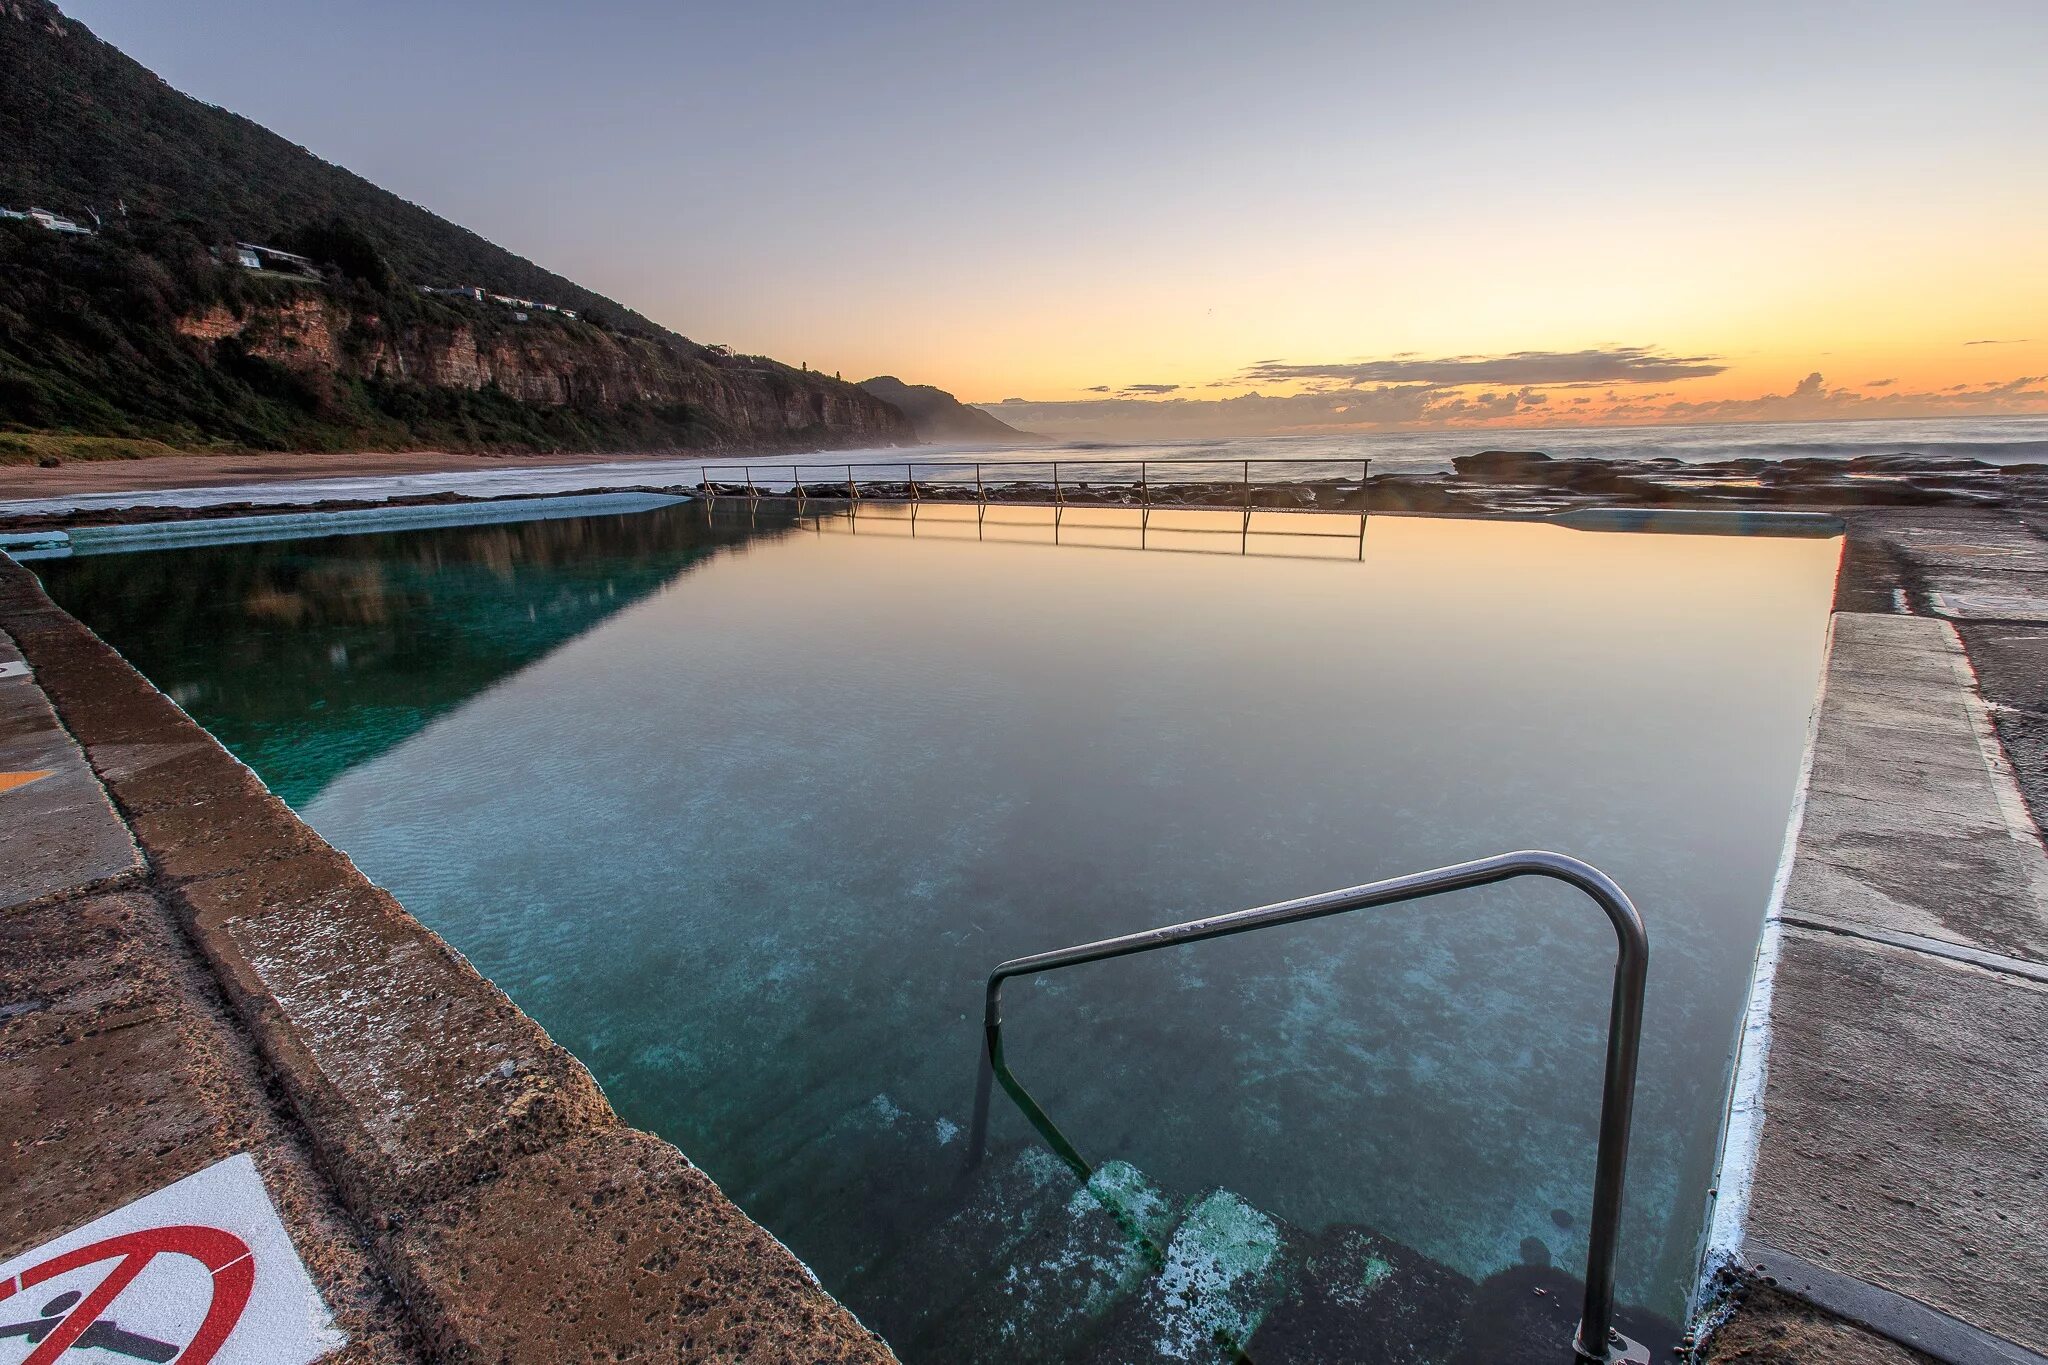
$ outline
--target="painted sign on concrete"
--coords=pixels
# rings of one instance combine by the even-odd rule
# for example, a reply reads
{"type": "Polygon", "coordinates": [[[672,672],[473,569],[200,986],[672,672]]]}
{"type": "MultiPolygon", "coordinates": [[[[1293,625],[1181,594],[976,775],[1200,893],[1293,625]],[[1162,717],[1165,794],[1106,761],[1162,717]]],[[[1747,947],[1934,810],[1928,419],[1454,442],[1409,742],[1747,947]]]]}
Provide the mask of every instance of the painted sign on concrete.
{"type": "Polygon", "coordinates": [[[344,1344],[249,1156],[240,1153],[0,1265],[0,1365],[67,1365],[90,1360],[172,1362],[182,1365],[305,1365],[344,1344]]]}

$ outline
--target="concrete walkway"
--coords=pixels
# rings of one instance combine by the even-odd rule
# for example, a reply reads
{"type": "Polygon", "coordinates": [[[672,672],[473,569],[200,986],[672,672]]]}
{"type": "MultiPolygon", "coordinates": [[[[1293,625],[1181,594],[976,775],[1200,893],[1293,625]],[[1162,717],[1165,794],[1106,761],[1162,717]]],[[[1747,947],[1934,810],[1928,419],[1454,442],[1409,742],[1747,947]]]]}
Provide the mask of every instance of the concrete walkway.
{"type": "Polygon", "coordinates": [[[0,699],[0,769],[50,775],[0,792],[0,1092],[10,1097],[0,1114],[0,1260],[19,1254],[237,1152],[251,1153],[329,1310],[350,1344],[331,1359],[352,1362],[425,1362],[403,1310],[295,1133],[276,1111],[258,1061],[222,1002],[211,978],[149,886],[143,857],[79,748],[52,710],[10,637],[0,634],[0,699]]]}
{"type": "Polygon", "coordinates": [[[114,811],[78,747],[61,726],[11,639],[0,633],[0,802],[0,906],[11,907],[133,880],[142,874],[143,861],[126,827],[114,811]]]}
{"type": "MultiPolygon", "coordinates": [[[[1760,1142],[1743,1259],[1827,1306],[1856,1313],[1942,1360],[2021,1361],[2048,1349],[2048,978],[2048,858],[1997,740],[1954,626],[1922,615],[1838,614],[1801,832],[1784,898],[1760,1142]]],[[[1880,1345],[1871,1360],[1919,1359],[1880,1345]]]]}

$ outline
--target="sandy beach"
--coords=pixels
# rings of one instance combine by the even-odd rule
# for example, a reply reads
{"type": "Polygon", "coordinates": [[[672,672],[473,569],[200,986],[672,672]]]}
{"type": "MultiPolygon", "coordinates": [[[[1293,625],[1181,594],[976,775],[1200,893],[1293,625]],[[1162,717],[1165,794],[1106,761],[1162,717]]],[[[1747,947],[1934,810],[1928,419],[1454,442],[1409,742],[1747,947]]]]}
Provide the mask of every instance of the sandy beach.
{"type": "Polygon", "coordinates": [[[564,453],[497,455],[428,451],[400,452],[314,452],[225,455],[191,454],[135,460],[79,461],[48,468],[29,465],[0,465],[0,501],[157,489],[207,487],[234,484],[368,476],[548,468],[684,458],[675,454],[564,453]]]}

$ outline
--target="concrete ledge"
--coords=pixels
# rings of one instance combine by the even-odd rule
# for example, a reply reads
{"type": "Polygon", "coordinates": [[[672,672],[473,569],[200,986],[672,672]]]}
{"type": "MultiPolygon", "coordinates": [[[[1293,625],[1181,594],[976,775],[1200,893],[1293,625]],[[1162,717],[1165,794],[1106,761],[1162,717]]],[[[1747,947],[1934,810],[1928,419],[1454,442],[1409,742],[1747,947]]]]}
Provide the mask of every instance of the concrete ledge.
{"type": "Polygon", "coordinates": [[[22,560],[145,550],[175,546],[231,544],[251,541],[320,538],[404,529],[408,530],[633,513],[677,505],[690,499],[682,495],[622,492],[575,495],[484,499],[453,503],[367,507],[315,512],[290,512],[81,527],[71,531],[16,533],[0,538],[0,548],[14,547],[22,560]]]}
{"type": "Polygon", "coordinates": [[[9,637],[0,631],[0,774],[16,774],[22,785],[5,784],[7,828],[0,836],[0,906],[11,906],[92,889],[105,889],[135,881],[143,871],[143,861],[127,829],[114,811],[76,744],[60,725],[9,637]]]}
{"type": "Polygon", "coordinates": [[[143,890],[66,900],[0,913],[0,998],[14,1010],[0,1025],[0,1153],[0,1255],[13,1255],[235,1153],[250,1152],[349,1346],[328,1359],[335,1365],[393,1365],[421,1360],[411,1320],[357,1230],[334,1212],[325,1183],[307,1160],[302,1145],[277,1121],[253,1055],[242,1045],[199,963],[156,898],[143,890]]]}
{"type": "Polygon", "coordinates": [[[1899,1344],[1947,1365],[2048,1365],[2048,1360],[1916,1301],[1817,1266],[1760,1243],[1751,1248],[1747,1271],[1753,1279],[1790,1292],[1798,1299],[1899,1344]]]}
{"type": "Polygon", "coordinates": [[[1778,989],[1781,1014],[1749,1235],[1829,1269],[1871,1282],[2030,1345],[2048,1335],[2039,1288],[2048,1282],[2048,1233],[2039,1216],[2048,1206],[2048,1060],[2031,1041],[2048,1035],[2048,986],[1939,958],[1823,933],[1788,930],[1778,989]],[[2001,1083],[1985,1084],[1984,1071],[1995,1066],[2001,1083]]]}
{"type": "MultiPolygon", "coordinates": [[[[317,836],[197,725],[91,633],[52,605],[26,570],[0,557],[0,625],[15,636],[57,714],[77,739],[147,855],[155,890],[170,905],[290,1107],[330,1184],[384,1250],[384,1269],[411,1292],[410,1314],[447,1360],[663,1359],[893,1361],[887,1347],[819,1288],[798,1263],[668,1144],[622,1127],[583,1066],[455,952],[317,836]]],[[[75,1180],[69,1161],[37,1168],[37,1179],[75,1180]]],[[[230,1151],[240,1135],[216,1123],[230,1151]]]]}
{"type": "Polygon", "coordinates": [[[1764,1114],[1744,1232],[1744,1262],[1754,1246],[1789,1254],[1814,1272],[1933,1309],[2005,1346],[2016,1360],[2048,1343],[2048,1168],[2039,1155],[2048,1148],[2048,985],[2040,969],[2048,936],[2048,863],[1984,713],[1973,673],[1951,625],[1927,618],[1838,613],[1796,849],[1778,922],[1764,1114]]]}
{"type": "Polygon", "coordinates": [[[796,1258],[745,1216],[675,1148],[643,1133],[620,1129],[556,1147],[505,1172],[502,1177],[424,1212],[393,1238],[391,1262],[417,1302],[434,1305],[424,1324],[439,1358],[464,1361],[653,1359],[648,1343],[663,1343],[660,1358],[782,1365],[888,1361],[887,1348],[822,1293],[796,1258]]]}

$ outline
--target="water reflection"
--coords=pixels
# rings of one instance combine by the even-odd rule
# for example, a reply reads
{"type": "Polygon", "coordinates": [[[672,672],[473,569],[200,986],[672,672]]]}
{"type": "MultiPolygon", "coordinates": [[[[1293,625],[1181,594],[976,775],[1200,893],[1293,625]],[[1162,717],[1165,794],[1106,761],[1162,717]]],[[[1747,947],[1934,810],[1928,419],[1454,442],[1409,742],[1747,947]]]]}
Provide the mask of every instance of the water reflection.
{"type": "Polygon", "coordinates": [[[1368,515],[1260,511],[1243,512],[1177,508],[1039,507],[1000,504],[868,503],[855,507],[802,513],[802,524],[816,534],[874,535],[1084,548],[1363,561],[1368,515]]]}
{"type": "MultiPolygon", "coordinates": [[[[1593,534],[1534,524],[1295,517],[1274,528],[1225,514],[923,508],[797,518],[765,505],[735,517],[696,508],[534,527],[438,531],[49,563],[51,589],[292,797],[310,820],[588,1061],[627,1120],[672,1137],[866,1315],[926,1293],[875,1269],[872,1246],[953,1184],[965,1153],[982,976],[1003,958],[1521,847],[1554,847],[1602,865],[1636,898],[1656,943],[1621,1268],[1624,1297],[1677,1312],[1703,1225],[1731,1048],[1816,682],[1837,542],[1593,534]],[[1154,554],[1183,534],[1228,553],[1154,554]]],[[[1610,944],[1567,891],[1518,886],[1467,893],[1424,913],[1399,909],[1079,969],[1012,995],[1007,1044],[1041,1100],[1085,1151],[1126,1160],[1183,1200],[1219,1186],[1294,1228],[1372,1228],[1467,1281],[1583,1263],[1610,944]]],[[[1033,1136],[1015,1115],[999,1142],[1033,1136]]]]}

